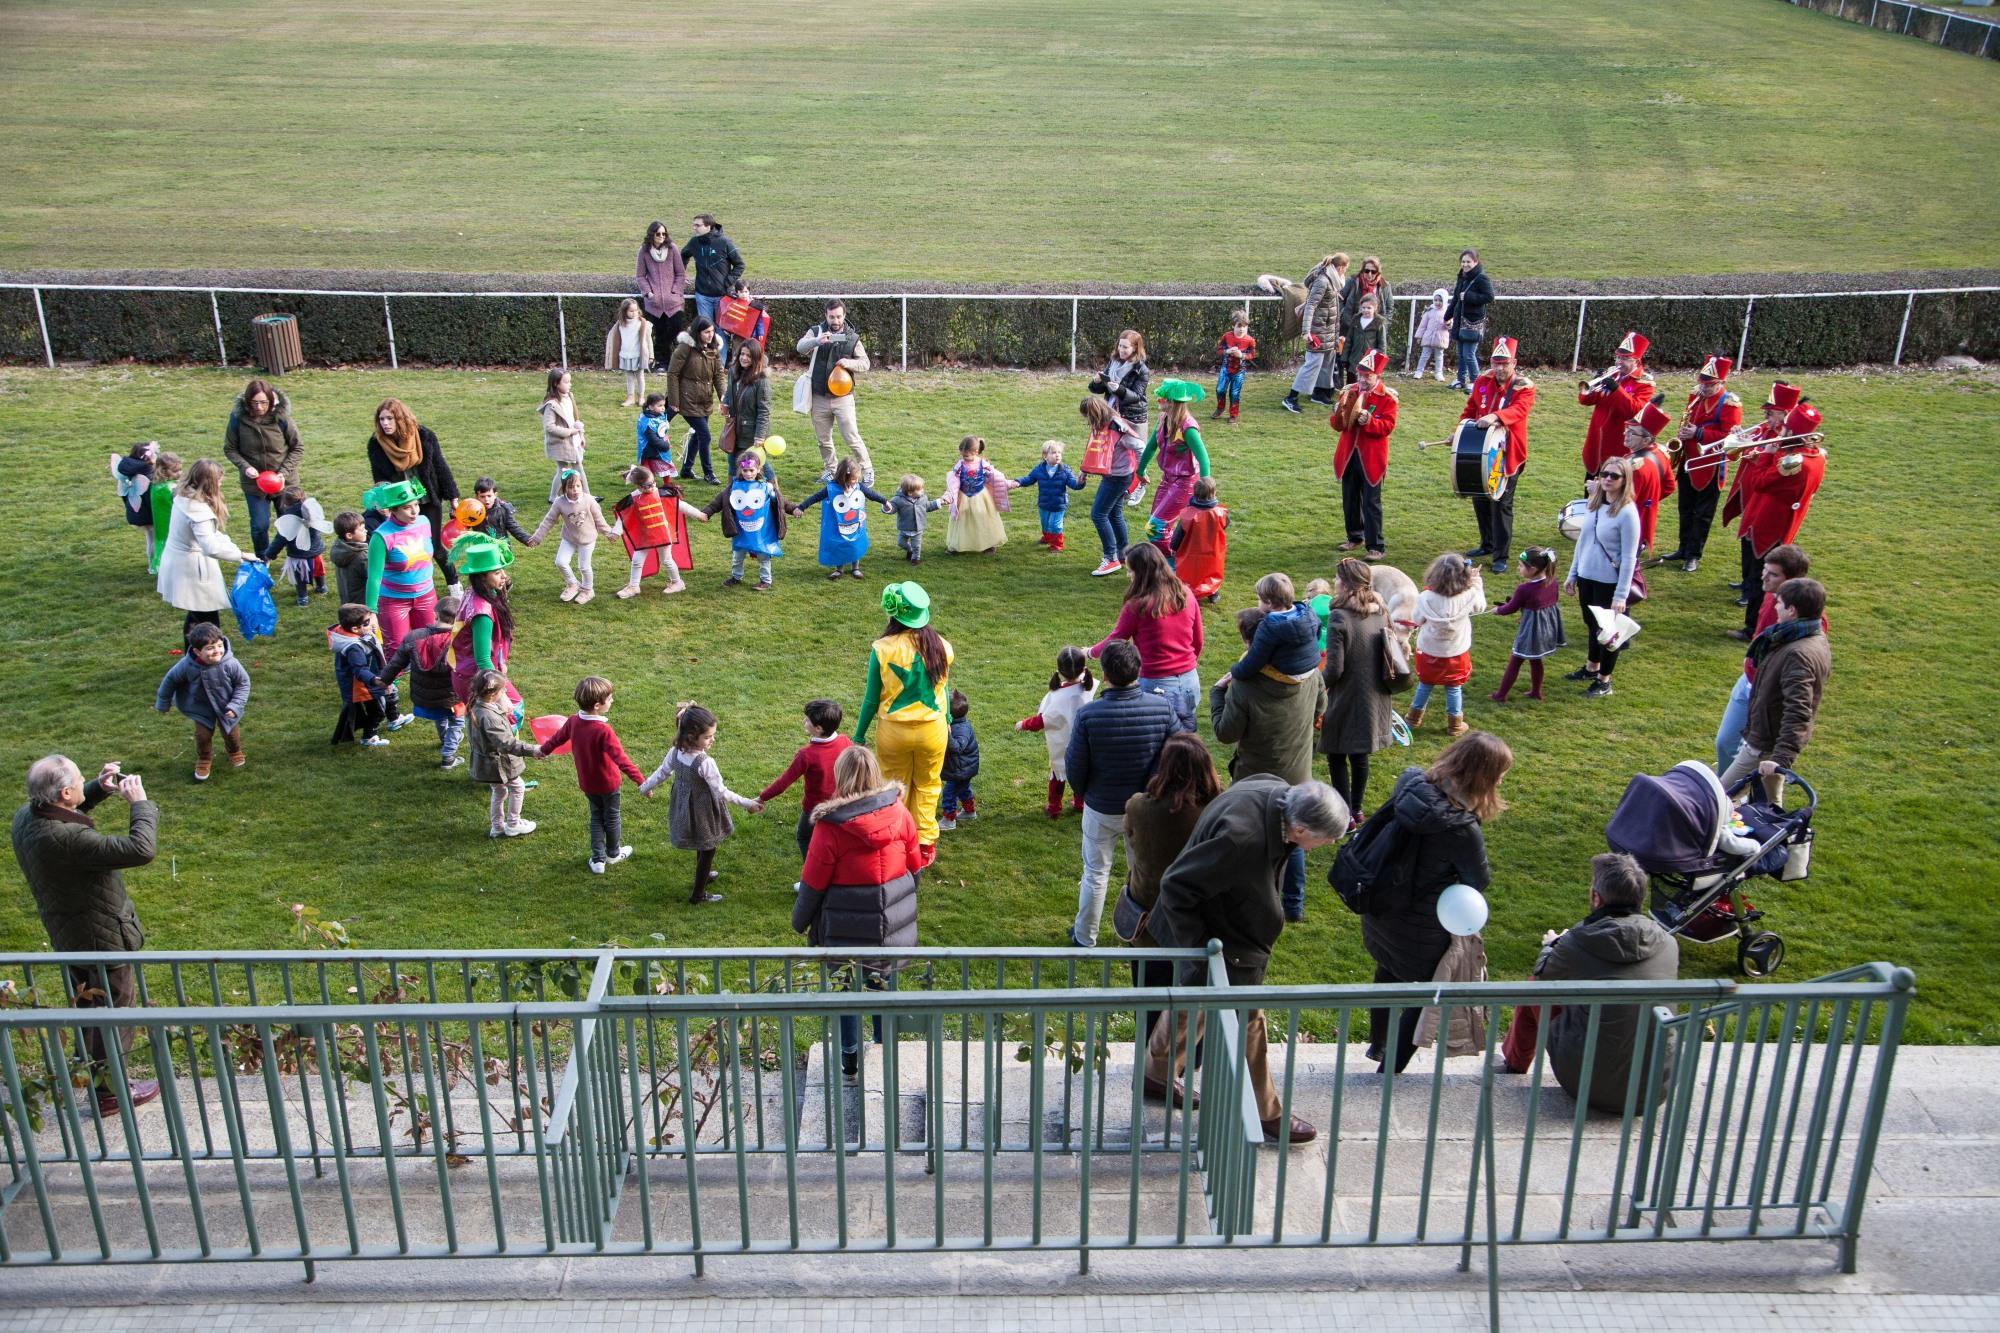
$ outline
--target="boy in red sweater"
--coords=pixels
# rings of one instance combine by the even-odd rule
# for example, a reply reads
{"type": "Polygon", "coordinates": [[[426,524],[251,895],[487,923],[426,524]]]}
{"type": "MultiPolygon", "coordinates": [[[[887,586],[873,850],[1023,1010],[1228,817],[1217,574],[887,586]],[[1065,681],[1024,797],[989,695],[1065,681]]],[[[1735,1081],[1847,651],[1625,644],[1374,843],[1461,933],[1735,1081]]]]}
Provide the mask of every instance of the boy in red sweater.
{"type": "Polygon", "coordinates": [[[832,796],[834,789],[834,765],[840,753],[851,746],[852,741],[840,731],[844,713],[836,701],[821,698],[809,701],[804,705],[805,730],[809,741],[796,752],[786,770],[759,794],[758,800],[767,804],[800,779],[804,781],[801,812],[796,829],[796,838],[802,858],[807,853],[812,830],[811,815],[818,805],[832,796]]]}
{"type": "Polygon", "coordinates": [[[575,763],[579,788],[589,802],[590,872],[603,875],[608,865],[628,860],[634,848],[621,843],[620,801],[622,780],[625,776],[642,785],[645,777],[627,755],[606,717],[613,700],[613,683],[601,676],[587,676],[580,681],[573,695],[580,711],[567,719],[539,749],[545,758],[567,742],[575,763]]]}

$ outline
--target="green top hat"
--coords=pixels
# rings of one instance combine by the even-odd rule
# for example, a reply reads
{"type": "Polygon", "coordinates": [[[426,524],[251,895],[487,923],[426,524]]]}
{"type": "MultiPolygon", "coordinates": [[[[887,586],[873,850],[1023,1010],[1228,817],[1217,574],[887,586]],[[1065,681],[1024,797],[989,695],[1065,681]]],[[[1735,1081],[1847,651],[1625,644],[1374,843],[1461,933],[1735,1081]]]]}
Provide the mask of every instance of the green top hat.
{"type": "Polygon", "coordinates": [[[379,484],[364,494],[363,501],[364,507],[384,511],[406,504],[418,503],[427,498],[427,493],[421,483],[412,478],[379,484]]]}
{"type": "Polygon", "coordinates": [[[1202,386],[1196,383],[1171,378],[1162,380],[1156,392],[1156,396],[1167,401],[1176,402],[1196,402],[1204,400],[1205,392],[1202,386]]]}
{"type": "Polygon", "coordinates": [[[913,629],[926,627],[930,618],[930,598],[922,586],[912,581],[887,585],[882,593],[881,605],[891,618],[903,625],[913,629]]]}
{"type": "Polygon", "coordinates": [[[452,563],[461,574],[469,575],[503,570],[514,564],[514,553],[506,541],[481,532],[465,532],[453,543],[450,554],[452,563]]]}

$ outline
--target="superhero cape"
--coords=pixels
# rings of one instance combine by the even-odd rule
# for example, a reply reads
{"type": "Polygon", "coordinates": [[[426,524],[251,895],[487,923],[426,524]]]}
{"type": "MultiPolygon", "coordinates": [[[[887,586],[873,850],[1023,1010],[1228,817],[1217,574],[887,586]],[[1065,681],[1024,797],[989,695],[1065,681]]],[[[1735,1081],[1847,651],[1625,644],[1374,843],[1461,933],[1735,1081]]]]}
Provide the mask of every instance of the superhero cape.
{"type": "Polygon", "coordinates": [[[1175,573],[1197,598],[1205,598],[1217,592],[1223,584],[1227,550],[1226,507],[1206,508],[1190,507],[1175,521],[1185,535],[1181,550],[1174,560],[1175,573]]]}

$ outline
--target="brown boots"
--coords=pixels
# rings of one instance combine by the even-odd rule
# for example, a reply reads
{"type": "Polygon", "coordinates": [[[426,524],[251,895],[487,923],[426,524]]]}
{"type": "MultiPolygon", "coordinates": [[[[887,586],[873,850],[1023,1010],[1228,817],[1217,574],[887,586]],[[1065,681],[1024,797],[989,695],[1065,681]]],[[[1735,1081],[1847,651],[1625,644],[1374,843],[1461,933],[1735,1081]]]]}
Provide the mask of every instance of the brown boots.
{"type": "Polygon", "coordinates": [[[1414,730],[1420,727],[1423,721],[1426,711],[1424,707],[1412,707],[1404,714],[1404,720],[1409,728],[1414,730]]]}
{"type": "MultiPolygon", "coordinates": [[[[1454,714],[1447,717],[1445,732],[1447,738],[1454,738],[1467,732],[1470,728],[1463,716],[1454,714]]],[[[1425,715],[1425,707],[1412,707],[1404,715],[1405,724],[1413,731],[1421,726],[1425,715]]]]}

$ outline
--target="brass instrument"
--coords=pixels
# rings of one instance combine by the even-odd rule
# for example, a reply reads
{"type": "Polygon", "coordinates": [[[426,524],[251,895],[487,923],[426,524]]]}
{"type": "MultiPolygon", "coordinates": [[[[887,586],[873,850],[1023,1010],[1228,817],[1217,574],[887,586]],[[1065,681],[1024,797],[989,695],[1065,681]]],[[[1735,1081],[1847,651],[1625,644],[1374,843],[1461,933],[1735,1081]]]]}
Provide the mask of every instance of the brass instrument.
{"type": "Polygon", "coordinates": [[[1579,382],[1580,392],[1600,392],[1614,385],[1624,373],[1618,366],[1614,365],[1595,378],[1579,382]]]}
{"type": "MultiPolygon", "coordinates": [[[[1737,434],[1728,437],[1711,447],[1710,453],[1719,453],[1724,461],[1732,460],[1740,453],[1782,444],[1790,449],[1800,449],[1817,446],[1823,447],[1824,433],[1816,431],[1807,433],[1773,437],[1766,439],[1746,439],[1737,434]]],[[[1664,444],[1663,448],[1670,464],[1678,465],[1686,444],[1677,436],[1664,444]]]]}

